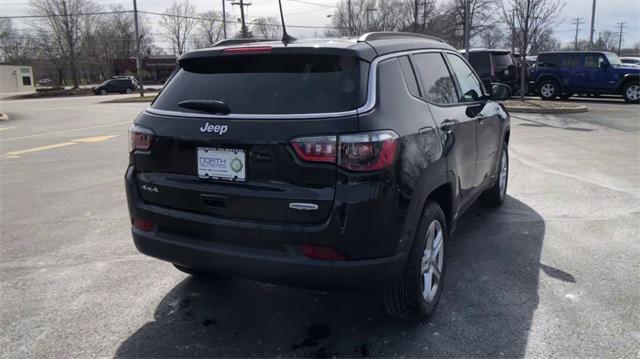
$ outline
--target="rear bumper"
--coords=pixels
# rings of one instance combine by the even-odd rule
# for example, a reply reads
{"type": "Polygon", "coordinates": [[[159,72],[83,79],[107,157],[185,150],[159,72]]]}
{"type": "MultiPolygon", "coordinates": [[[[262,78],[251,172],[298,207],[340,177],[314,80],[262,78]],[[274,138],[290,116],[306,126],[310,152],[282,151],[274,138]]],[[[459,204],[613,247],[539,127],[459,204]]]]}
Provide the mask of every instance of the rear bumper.
{"type": "Polygon", "coordinates": [[[206,271],[274,283],[321,290],[342,290],[373,291],[383,289],[393,283],[401,272],[406,258],[403,252],[391,257],[363,260],[329,261],[312,260],[305,257],[294,246],[284,245],[285,251],[279,252],[255,248],[240,248],[230,245],[161,234],[157,230],[145,233],[133,227],[132,232],[135,245],[140,252],[159,259],[206,271]]]}
{"type": "MultiPolygon", "coordinates": [[[[196,269],[280,284],[324,290],[373,291],[386,288],[401,276],[408,254],[406,249],[390,255],[359,256],[354,253],[354,248],[361,249],[360,253],[367,253],[376,248],[376,238],[386,237],[398,247],[398,238],[375,227],[376,220],[367,221],[368,229],[360,224],[363,213],[352,211],[352,217],[346,217],[359,227],[346,230],[336,223],[334,214],[326,223],[314,225],[288,225],[259,223],[248,221],[238,221],[148,204],[141,199],[135,182],[134,169],[129,167],[125,180],[130,217],[147,219],[155,223],[151,231],[142,231],[132,226],[132,233],[135,245],[140,252],[156,258],[196,269]],[[346,253],[349,258],[359,258],[342,261],[326,261],[307,258],[299,248],[300,244],[328,245],[346,253]]],[[[381,212],[387,218],[389,213],[381,212]]]]}

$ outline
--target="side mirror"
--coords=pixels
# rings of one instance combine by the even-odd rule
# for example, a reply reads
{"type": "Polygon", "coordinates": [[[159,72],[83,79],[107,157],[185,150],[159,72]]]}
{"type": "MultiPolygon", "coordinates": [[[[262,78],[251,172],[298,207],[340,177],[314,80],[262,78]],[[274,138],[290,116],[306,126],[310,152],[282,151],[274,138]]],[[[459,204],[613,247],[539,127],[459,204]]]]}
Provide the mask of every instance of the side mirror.
{"type": "Polygon", "coordinates": [[[496,101],[503,101],[508,99],[511,98],[511,88],[507,85],[499,83],[494,83],[491,85],[490,98],[491,100],[496,101]]]}
{"type": "Polygon", "coordinates": [[[601,62],[600,63],[600,68],[603,69],[607,69],[609,66],[609,64],[603,61],[601,62]]]}

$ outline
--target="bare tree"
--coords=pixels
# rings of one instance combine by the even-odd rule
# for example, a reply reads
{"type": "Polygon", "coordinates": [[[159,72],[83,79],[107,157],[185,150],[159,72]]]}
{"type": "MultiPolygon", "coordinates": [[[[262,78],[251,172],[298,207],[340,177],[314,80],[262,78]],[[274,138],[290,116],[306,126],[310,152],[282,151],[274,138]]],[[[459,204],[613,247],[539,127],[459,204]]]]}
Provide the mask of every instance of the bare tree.
{"type": "Polygon", "coordinates": [[[160,25],[164,28],[167,36],[172,45],[175,54],[180,55],[185,52],[188,41],[196,23],[196,15],[195,8],[188,0],[182,1],[174,0],[171,6],[165,10],[163,15],[160,21],[160,25]]]}
{"type": "Polygon", "coordinates": [[[597,40],[595,43],[595,49],[603,51],[617,51],[617,45],[618,37],[614,32],[607,30],[604,31],[600,32],[597,40]]]}
{"type": "MultiPolygon", "coordinates": [[[[559,0],[505,0],[502,7],[504,17],[509,22],[509,26],[514,36],[513,40],[521,56],[527,56],[534,39],[538,38],[542,31],[550,27],[554,22],[564,6],[559,0]]],[[[525,67],[522,65],[521,80],[521,99],[524,96],[526,84],[525,67]]]]}
{"type": "Polygon", "coordinates": [[[422,33],[428,32],[430,21],[437,16],[437,10],[435,6],[435,0],[352,0],[350,9],[348,0],[340,0],[332,17],[332,24],[335,29],[326,34],[336,36],[356,36],[366,32],[375,31],[416,31],[422,33]]]}
{"type": "Polygon", "coordinates": [[[282,28],[278,19],[274,17],[259,17],[254,20],[251,27],[251,31],[256,37],[268,39],[277,39],[281,37],[282,32],[282,28]]]}
{"type": "Polygon", "coordinates": [[[30,62],[34,55],[35,42],[32,36],[27,31],[20,31],[14,28],[11,19],[0,19],[0,62],[8,64],[24,65],[30,63],[30,62]]]}
{"type": "Polygon", "coordinates": [[[51,43],[56,48],[55,52],[64,58],[64,62],[69,66],[74,90],[79,87],[79,74],[78,67],[79,61],[86,48],[88,36],[92,33],[97,16],[90,14],[98,10],[99,6],[90,0],[32,0],[30,4],[31,14],[44,17],[40,20],[31,24],[39,34],[38,38],[43,42],[51,43]]]}
{"type": "Polygon", "coordinates": [[[448,19],[444,24],[444,38],[455,47],[460,48],[464,47],[465,6],[465,1],[470,1],[470,41],[487,31],[494,29],[499,24],[499,19],[497,15],[499,8],[499,4],[498,0],[450,0],[444,3],[443,15],[448,19]]]}
{"type": "Polygon", "coordinates": [[[502,46],[505,38],[504,29],[500,27],[496,26],[496,27],[491,28],[484,31],[479,34],[480,39],[482,43],[482,46],[489,48],[498,48],[502,46]]]}
{"type": "MultiPolygon", "coordinates": [[[[196,48],[208,47],[211,46],[221,39],[223,34],[223,30],[222,12],[212,11],[207,11],[209,12],[202,13],[197,16],[201,19],[197,20],[197,24],[194,42],[196,48]]],[[[227,19],[229,19],[229,15],[227,13],[227,19]]]]}

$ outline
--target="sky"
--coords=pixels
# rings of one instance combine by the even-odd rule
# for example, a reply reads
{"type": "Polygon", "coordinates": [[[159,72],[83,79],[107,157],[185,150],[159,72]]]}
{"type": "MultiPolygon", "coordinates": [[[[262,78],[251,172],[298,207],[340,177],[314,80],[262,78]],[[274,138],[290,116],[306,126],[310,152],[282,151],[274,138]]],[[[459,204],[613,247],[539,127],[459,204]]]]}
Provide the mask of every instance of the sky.
{"type": "MultiPolygon", "coordinates": [[[[599,31],[609,30],[618,33],[617,23],[622,22],[626,23],[623,33],[623,46],[631,46],[635,43],[640,42],[640,0],[597,0],[595,31],[596,38],[599,31]]],[[[293,36],[304,37],[320,37],[325,30],[321,28],[295,28],[294,25],[313,26],[330,26],[330,20],[327,16],[335,10],[336,0],[282,0],[285,17],[289,31],[293,36]]],[[[558,19],[554,34],[563,44],[573,43],[575,35],[575,26],[571,24],[577,17],[581,18],[579,39],[588,39],[591,17],[592,0],[564,0],[565,5],[558,19]]],[[[248,7],[248,20],[258,17],[271,16],[279,17],[277,0],[243,0],[252,4],[248,7]]],[[[13,16],[28,15],[28,0],[0,0],[0,16],[13,16]]],[[[138,9],[153,12],[161,12],[171,4],[172,0],[138,0],[138,9]]],[[[198,12],[222,9],[222,0],[190,0],[198,12]]],[[[157,25],[158,16],[148,16],[154,26],[152,33],[159,46],[168,47],[166,41],[162,39],[161,29],[157,25]]],[[[126,9],[132,9],[133,0],[99,0],[95,1],[105,7],[113,5],[121,5],[126,9]]],[[[229,0],[226,4],[227,11],[232,13],[236,19],[240,17],[238,6],[231,6],[229,0]]],[[[18,19],[16,23],[22,22],[18,19]]],[[[437,0],[441,2],[446,0],[437,0]]]]}

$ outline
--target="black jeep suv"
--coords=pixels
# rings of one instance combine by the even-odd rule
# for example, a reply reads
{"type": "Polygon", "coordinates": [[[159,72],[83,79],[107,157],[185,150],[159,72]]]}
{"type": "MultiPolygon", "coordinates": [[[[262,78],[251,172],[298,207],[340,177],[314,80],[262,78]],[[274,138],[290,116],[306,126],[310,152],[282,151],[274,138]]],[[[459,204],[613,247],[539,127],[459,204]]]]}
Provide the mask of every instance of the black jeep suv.
{"type": "Polygon", "coordinates": [[[138,116],[130,131],[130,162],[126,174],[126,189],[135,245],[143,253],[170,262],[186,273],[245,277],[265,281],[322,289],[371,290],[384,292],[389,313],[403,319],[423,319],[432,312],[441,294],[446,265],[445,246],[459,216],[480,196],[490,205],[500,205],[505,199],[508,170],[509,115],[495,99],[504,99],[510,92],[505,85],[493,85],[493,95],[486,93],[477,75],[456,50],[438,39],[402,33],[371,33],[354,40],[334,39],[223,44],[183,55],[175,73],[150,107],[138,116]]]}

